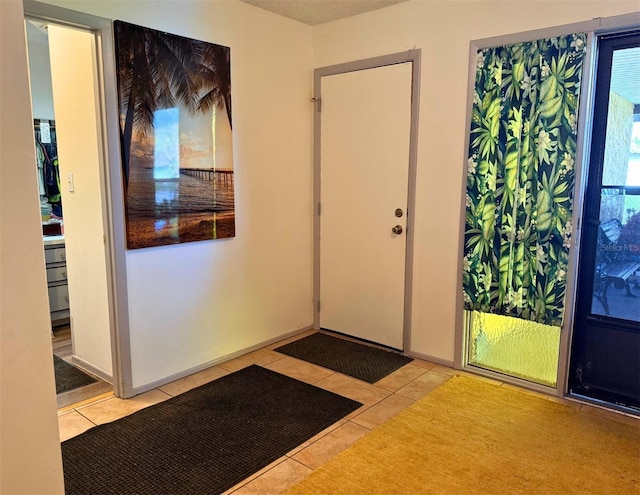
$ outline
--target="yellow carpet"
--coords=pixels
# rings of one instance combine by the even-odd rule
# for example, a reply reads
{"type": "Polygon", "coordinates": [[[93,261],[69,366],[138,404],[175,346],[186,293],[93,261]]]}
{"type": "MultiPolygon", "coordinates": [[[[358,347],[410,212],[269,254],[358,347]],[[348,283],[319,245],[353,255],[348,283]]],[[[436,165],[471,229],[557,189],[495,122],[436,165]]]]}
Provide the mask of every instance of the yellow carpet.
{"type": "Polygon", "coordinates": [[[427,396],[363,438],[286,492],[290,495],[494,494],[640,494],[640,421],[634,424],[619,422],[557,402],[509,388],[496,386],[473,378],[456,376],[427,396]]]}

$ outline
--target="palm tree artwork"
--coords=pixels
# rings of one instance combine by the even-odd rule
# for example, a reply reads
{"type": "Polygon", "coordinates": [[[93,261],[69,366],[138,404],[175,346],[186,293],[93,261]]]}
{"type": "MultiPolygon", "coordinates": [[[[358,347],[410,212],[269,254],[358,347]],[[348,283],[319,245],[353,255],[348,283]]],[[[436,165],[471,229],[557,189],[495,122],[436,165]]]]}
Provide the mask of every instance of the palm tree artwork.
{"type": "Polygon", "coordinates": [[[127,231],[127,248],[132,249],[230,237],[235,236],[234,188],[232,138],[230,51],[228,47],[184,37],[116,20],[114,24],[120,121],[120,136],[127,231]]]}

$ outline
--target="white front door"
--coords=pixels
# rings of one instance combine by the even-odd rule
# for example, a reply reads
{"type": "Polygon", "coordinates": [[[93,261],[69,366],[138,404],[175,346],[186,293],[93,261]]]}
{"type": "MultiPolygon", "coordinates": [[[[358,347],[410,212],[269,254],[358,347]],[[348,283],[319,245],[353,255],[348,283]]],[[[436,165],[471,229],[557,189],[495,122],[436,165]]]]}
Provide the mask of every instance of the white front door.
{"type": "Polygon", "coordinates": [[[408,62],[322,77],[321,83],[320,240],[320,327],[399,349],[403,348],[407,206],[411,118],[412,64],[408,62]]]}

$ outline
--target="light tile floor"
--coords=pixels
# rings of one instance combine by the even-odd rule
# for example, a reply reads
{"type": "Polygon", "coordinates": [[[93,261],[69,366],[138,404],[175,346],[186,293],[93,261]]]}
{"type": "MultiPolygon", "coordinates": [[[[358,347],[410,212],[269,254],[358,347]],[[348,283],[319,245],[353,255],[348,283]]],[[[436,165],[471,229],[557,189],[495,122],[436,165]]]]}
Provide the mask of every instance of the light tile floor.
{"type": "MultiPolygon", "coordinates": [[[[319,366],[315,365],[275,352],[274,348],[314,332],[306,332],[293,338],[287,339],[163,386],[127,400],[109,396],[79,404],[59,411],[59,428],[61,441],[71,438],[97,425],[118,419],[252,364],[256,364],[361,402],[363,406],[298,447],[229,490],[224,494],[245,495],[274,495],[282,493],[370,431],[374,429],[438,387],[455,374],[467,374],[441,365],[417,359],[374,384],[370,384],[319,366]]],[[[531,392],[537,396],[561,401],[619,421],[637,423],[636,419],[572,402],[531,392]]],[[[480,378],[484,381],[500,386],[511,386],[491,379],[480,378]]]]}

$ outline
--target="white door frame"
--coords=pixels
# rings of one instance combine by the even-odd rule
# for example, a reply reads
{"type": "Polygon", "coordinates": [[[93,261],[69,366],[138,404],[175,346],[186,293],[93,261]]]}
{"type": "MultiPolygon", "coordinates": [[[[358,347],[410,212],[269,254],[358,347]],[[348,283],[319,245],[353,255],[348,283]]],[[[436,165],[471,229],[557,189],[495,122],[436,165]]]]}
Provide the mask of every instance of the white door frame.
{"type": "Polygon", "coordinates": [[[115,56],[112,21],[107,19],[29,0],[24,0],[24,17],[86,30],[95,34],[99,93],[97,102],[101,133],[100,152],[102,157],[100,165],[103,219],[107,238],[105,247],[107,274],[109,317],[114,392],[117,397],[127,398],[133,396],[132,368],[129,332],[124,213],[124,205],[119,138],[119,121],[117,101],[115,56]]]}
{"type": "Polygon", "coordinates": [[[406,227],[406,250],[404,296],[403,341],[403,353],[409,353],[411,346],[411,316],[414,231],[415,217],[415,199],[417,159],[418,121],[420,94],[420,71],[421,49],[413,49],[408,51],[314,69],[314,95],[313,100],[315,104],[314,119],[314,211],[314,270],[313,274],[314,284],[314,329],[320,329],[320,216],[321,186],[321,89],[322,77],[410,62],[412,66],[412,89],[408,181],[406,227]]]}

